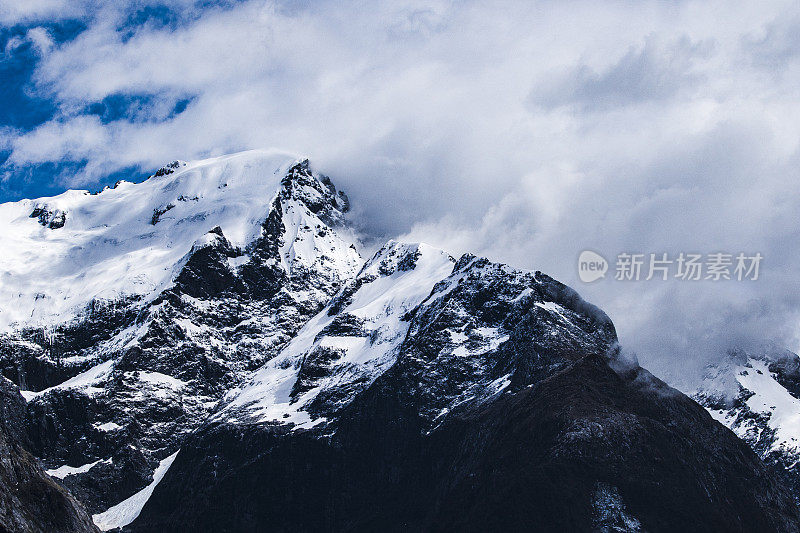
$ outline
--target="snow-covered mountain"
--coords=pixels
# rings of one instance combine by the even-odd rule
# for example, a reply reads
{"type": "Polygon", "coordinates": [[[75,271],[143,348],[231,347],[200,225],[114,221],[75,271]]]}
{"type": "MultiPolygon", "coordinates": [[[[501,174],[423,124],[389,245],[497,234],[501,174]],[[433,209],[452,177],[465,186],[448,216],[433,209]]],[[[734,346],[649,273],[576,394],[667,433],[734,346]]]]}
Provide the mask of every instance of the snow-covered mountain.
{"type": "Polygon", "coordinates": [[[581,301],[562,286],[567,303],[547,299],[550,280],[542,274],[519,271],[472,256],[465,256],[458,262],[443,251],[423,244],[410,244],[390,241],[371,258],[352,281],[346,284],[320,313],[313,317],[277,355],[255,373],[248,384],[230,391],[208,423],[245,424],[276,424],[292,427],[292,431],[333,424],[336,415],[386,372],[412,362],[408,359],[401,360],[401,351],[411,338],[430,333],[422,330],[421,320],[450,318],[453,322],[429,340],[442,348],[435,359],[414,361],[425,391],[425,403],[421,405],[425,432],[433,431],[451,411],[495,397],[512,384],[513,362],[507,362],[508,367],[497,366],[496,352],[508,341],[515,326],[504,314],[485,316],[468,307],[456,295],[465,290],[470,298],[481,297],[480,290],[492,290],[491,306],[503,311],[516,307],[533,306],[534,312],[546,318],[546,331],[542,341],[547,350],[561,349],[561,343],[605,354],[615,349],[614,328],[602,312],[582,302],[575,310],[569,306],[581,301]],[[598,322],[586,324],[585,311],[598,322]]]}
{"type": "Polygon", "coordinates": [[[268,152],[248,152],[189,163],[176,161],[164,167],[143,183],[121,181],[97,194],[86,191],[69,191],[55,197],[0,204],[0,224],[4,229],[3,237],[4,249],[0,259],[0,331],[22,326],[46,327],[59,324],[82,313],[92,301],[115,300],[127,297],[145,297],[171,283],[194,245],[201,245],[208,231],[218,226],[233,247],[243,248],[259,236],[266,212],[286,172],[294,161],[290,155],[268,152]]]}
{"type": "Polygon", "coordinates": [[[268,524],[276,530],[470,530],[615,531],[800,530],[798,508],[784,482],[741,441],[694,402],[633,364],[620,362],[615,328],[605,313],[544,273],[523,271],[467,254],[457,259],[425,244],[390,241],[364,262],[347,218],[348,198],[304,159],[257,150],[203,161],[171,163],[140,184],[122,182],[97,194],[71,191],[57,197],[0,205],[0,228],[10,243],[0,265],[0,372],[23,390],[17,439],[40,460],[47,473],[86,507],[102,530],[121,527],[126,531],[260,531],[268,524]]]}
{"type": "Polygon", "coordinates": [[[444,252],[421,244],[405,244],[390,241],[361,270],[328,304],[323,310],[306,324],[278,355],[266,363],[243,389],[235,389],[228,393],[221,409],[214,414],[211,420],[224,420],[231,423],[267,423],[290,424],[295,428],[312,427],[326,421],[323,416],[344,406],[396,361],[400,345],[406,337],[409,323],[405,316],[428,297],[433,286],[451,273],[455,260],[444,252]]]}
{"type": "Polygon", "coordinates": [[[725,363],[710,367],[701,387],[691,395],[712,414],[714,418],[728,427],[755,450],[764,461],[775,466],[784,473],[796,492],[800,487],[800,357],[787,350],[765,349],[757,352],[733,351],[725,363]]]}
{"type": "Polygon", "coordinates": [[[96,195],[74,192],[51,198],[1,206],[18,238],[6,260],[3,290],[16,295],[2,310],[13,317],[0,340],[0,365],[4,374],[25,389],[33,450],[45,464],[82,501],[104,527],[120,526],[136,516],[113,508],[149,488],[160,466],[177,451],[181,439],[205,418],[222,395],[267,360],[357,272],[362,262],[343,217],[349,202],[325,177],[313,174],[307,162],[265,152],[248,152],[206,161],[170,164],[141,184],[119,184],[96,195]],[[46,209],[63,215],[64,224],[54,228],[29,215],[46,209]],[[42,257],[23,268],[26,255],[39,248],[42,257]]]}

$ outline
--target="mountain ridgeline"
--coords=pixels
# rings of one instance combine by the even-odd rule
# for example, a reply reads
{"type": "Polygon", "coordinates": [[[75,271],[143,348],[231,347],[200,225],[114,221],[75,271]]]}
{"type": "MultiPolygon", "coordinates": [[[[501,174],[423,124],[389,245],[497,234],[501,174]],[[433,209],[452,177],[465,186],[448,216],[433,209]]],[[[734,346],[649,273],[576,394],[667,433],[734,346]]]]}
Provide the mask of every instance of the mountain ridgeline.
{"type": "MultiPolygon", "coordinates": [[[[197,162],[173,162],[140,184],[124,182],[94,195],[74,190],[57,197],[0,205],[0,224],[10,240],[9,251],[0,261],[0,372],[21,389],[8,433],[33,471],[66,498],[52,514],[61,531],[84,531],[86,509],[100,530],[144,531],[800,531],[799,509],[779,467],[765,465],[752,449],[695,402],[634,364],[621,363],[615,328],[606,314],[545,273],[520,270],[469,254],[458,258],[424,244],[390,241],[365,260],[348,219],[349,199],[306,161],[258,150],[197,162]]],[[[7,504],[21,521],[32,504],[23,494],[7,504]]],[[[29,531],[48,530],[32,522],[29,531]]]]}

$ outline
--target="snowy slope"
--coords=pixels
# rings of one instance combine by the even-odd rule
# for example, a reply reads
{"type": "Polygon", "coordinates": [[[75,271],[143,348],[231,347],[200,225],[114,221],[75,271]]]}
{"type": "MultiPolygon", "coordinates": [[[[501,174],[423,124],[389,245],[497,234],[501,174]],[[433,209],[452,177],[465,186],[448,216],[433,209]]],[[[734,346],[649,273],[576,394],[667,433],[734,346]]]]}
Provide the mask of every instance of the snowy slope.
{"type": "Polygon", "coordinates": [[[788,351],[770,351],[763,353],[732,353],[729,361],[710,369],[700,388],[692,396],[705,407],[714,418],[728,427],[755,450],[765,461],[775,464],[785,472],[793,485],[800,486],[800,473],[798,466],[800,459],[800,357],[788,351]]]}
{"type": "Polygon", "coordinates": [[[61,323],[75,316],[94,299],[115,300],[125,295],[146,296],[168,284],[192,246],[218,225],[233,246],[242,247],[255,239],[284,173],[298,159],[288,154],[266,151],[251,151],[192,162],[175,162],[141,183],[122,182],[97,194],[73,190],[54,197],[0,204],[0,226],[3,230],[3,252],[0,256],[0,332],[24,325],[40,326],[61,323]],[[64,215],[63,227],[51,227],[52,219],[64,215]]]}
{"type": "Polygon", "coordinates": [[[164,476],[174,460],[178,452],[176,452],[160,462],[153,475],[153,481],[140,491],[104,512],[92,516],[92,518],[95,524],[103,531],[126,526],[135,520],[150,497],[155,488],[164,476]]]}
{"type": "Polygon", "coordinates": [[[611,324],[605,315],[588,304],[570,308],[577,295],[563,288],[550,295],[557,283],[550,278],[467,255],[456,263],[447,253],[423,244],[388,242],[364,267],[285,347],[280,354],[257,371],[247,385],[229,392],[211,421],[230,424],[291,424],[294,430],[310,428],[326,423],[378,378],[392,372],[407,372],[419,381],[417,407],[429,432],[435,430],[452,411],[479,404],[496,397],[510,386],[515,371],[513,363],[500,364],[498,354],[516,325],[506,314],[526,310],[542,321],[542,352],[569,350],[577,346],[606,352],[612,329],[598,332],[598,324],[611,324]],[[420,355],[423,346],[436,355],[420,355]],[[482,304],[491,305],[492,310],[481,309],[482,304]]]}
{"type": "Polygon", "coordinates": [[[293,423],[298,428],[314,426],[325,419],[312,416],[315,411],[333,412],[349,401],[396,361],[398,348],[405,338],[409,325],[406,315],[420,304],[430,293],[434,285],[451,273],[455,261],[445,252],[423,244],[407,244],[390,241],[367,262],[356,277],[344,287],[320,313],[310,320],[282,351],[255,374],[250,383],[241,390],[235,389],[227,395],[225,408],[213,418],[233,423],[252,422],[293,423]],[[315,401],[327,405],[314,405],[315,401]]]}

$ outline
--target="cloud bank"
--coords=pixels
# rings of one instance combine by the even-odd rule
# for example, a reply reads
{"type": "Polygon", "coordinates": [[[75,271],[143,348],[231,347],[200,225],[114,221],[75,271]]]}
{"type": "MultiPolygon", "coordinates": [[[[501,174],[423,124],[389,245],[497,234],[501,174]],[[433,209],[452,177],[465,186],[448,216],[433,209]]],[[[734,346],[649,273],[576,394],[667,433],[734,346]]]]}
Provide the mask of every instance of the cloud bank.
{"type": "Polygon", "coordinates": [[[800,347],[800,193],[800,102],[796,93],[800,80],[800,9],[796,2],[641,2],[637,3],[549,2],[228,2],[221,4],[143,0],[114,4],[49,0],[24,3],[0,1],[0,25],[15,30],[4,46],[4,61],[24,48],[36,59],[24,92],[53,106],[52,115],[32,126],[5,125],[0,146],[7,158],[0,169],[6,200],[35,180],[49,179],[57,187],[96,187],[123,172],[143,173],[173,159],[190,159],[250,148],[275,147],[308,155],[351,195],[362,229],[375,239],[395,237],[426,241],[455,253],[471,251],[521,267],[543,270],[571,285],[612,315],[624,346],[657,374],[687,386],[727,349],[773,341],[797,351],[800,347]],[[597,250],[611,260],[619,253],[758,252],[765,256],[760,280],[752,282],[616,282],[609,279],[583,286],[577,279],[576,261],[582,249],[597,250]],[[66,21],[79,21],[80,29],[61,41],[53,29],[66,21]]]}

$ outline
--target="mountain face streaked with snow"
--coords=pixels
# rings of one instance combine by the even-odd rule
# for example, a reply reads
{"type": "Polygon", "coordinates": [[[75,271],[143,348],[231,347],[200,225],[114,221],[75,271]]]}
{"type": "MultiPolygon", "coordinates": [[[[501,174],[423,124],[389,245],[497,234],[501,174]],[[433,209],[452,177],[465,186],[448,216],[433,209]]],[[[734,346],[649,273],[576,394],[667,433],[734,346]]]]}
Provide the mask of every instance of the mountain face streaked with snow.
{"type": "Polygon", "coordinates": [[[1,341],[3,374],[19,384],[29,402],[30,438],[34,452],[51,471],[66,473],[61,479],[105,527],[124,525],[136,515],[106,512],[149,487],[162,462],[177,451],[181,439],[209,415],[219,399],[250,372],[261,366],[356,273],[362,262],[349,231],[341,224],[349,201],[325,178],[314,177],[306,162],[260,151],[195,163],[172,163],[141,184],[121,183],[94,196],[73,191],[52,199],[6,204],[1,208],[19,237],[5,261],[10,265],[2,290],[11,292],[12,283],[23,287],[2,311],[11,316],[1,341]],[[63,226],[49,227],[24,211],[58,210],[65,220],[63,226]],[[29,251],[42,249],[42,262],[22,269],[29,251]],[[123,516],[122,522],[109,521],[109,516],[123,516]]]}
{"type": "Polygon", "coordinates": [[[752,353],[740,351],[729,353],[729,360],[722,364],[709,368],[707,376],[702,385],[692,396],[711,413],[713,417],[728,427],[752,447],[765,462],[775,465],[779,471],[783,472],[796,494],[800,487],[800,357],[790,351],[770,349],[752,353]]]}
{"type": "MultiPolygon", "coordinates": [[[[122,182],[95,195],[73,190],[56,197],[0,205],[0,227],[9,242],[0,263],[0,370],[25,399],[6,438],[37,458],[53,484],[71,492],[102,530],[147,531],[380,530],[699,531],[799,531],[800,513],[782,475],[695,402],[635,365],[620,362],[615,328],[607,316],[568,287],[540,272],[522,271],[472,255],[456,258],[424,244],[390,241],[365,260],[348,221],[348,198],[305,160],[258,150],[197,162],[172,162],[140,184],[122,182]]],[[[61,530],[78,532],[84,511],[78,507],[61,530]]],[[[22,494],[14,505],[33,507],[22,494]]]]}

